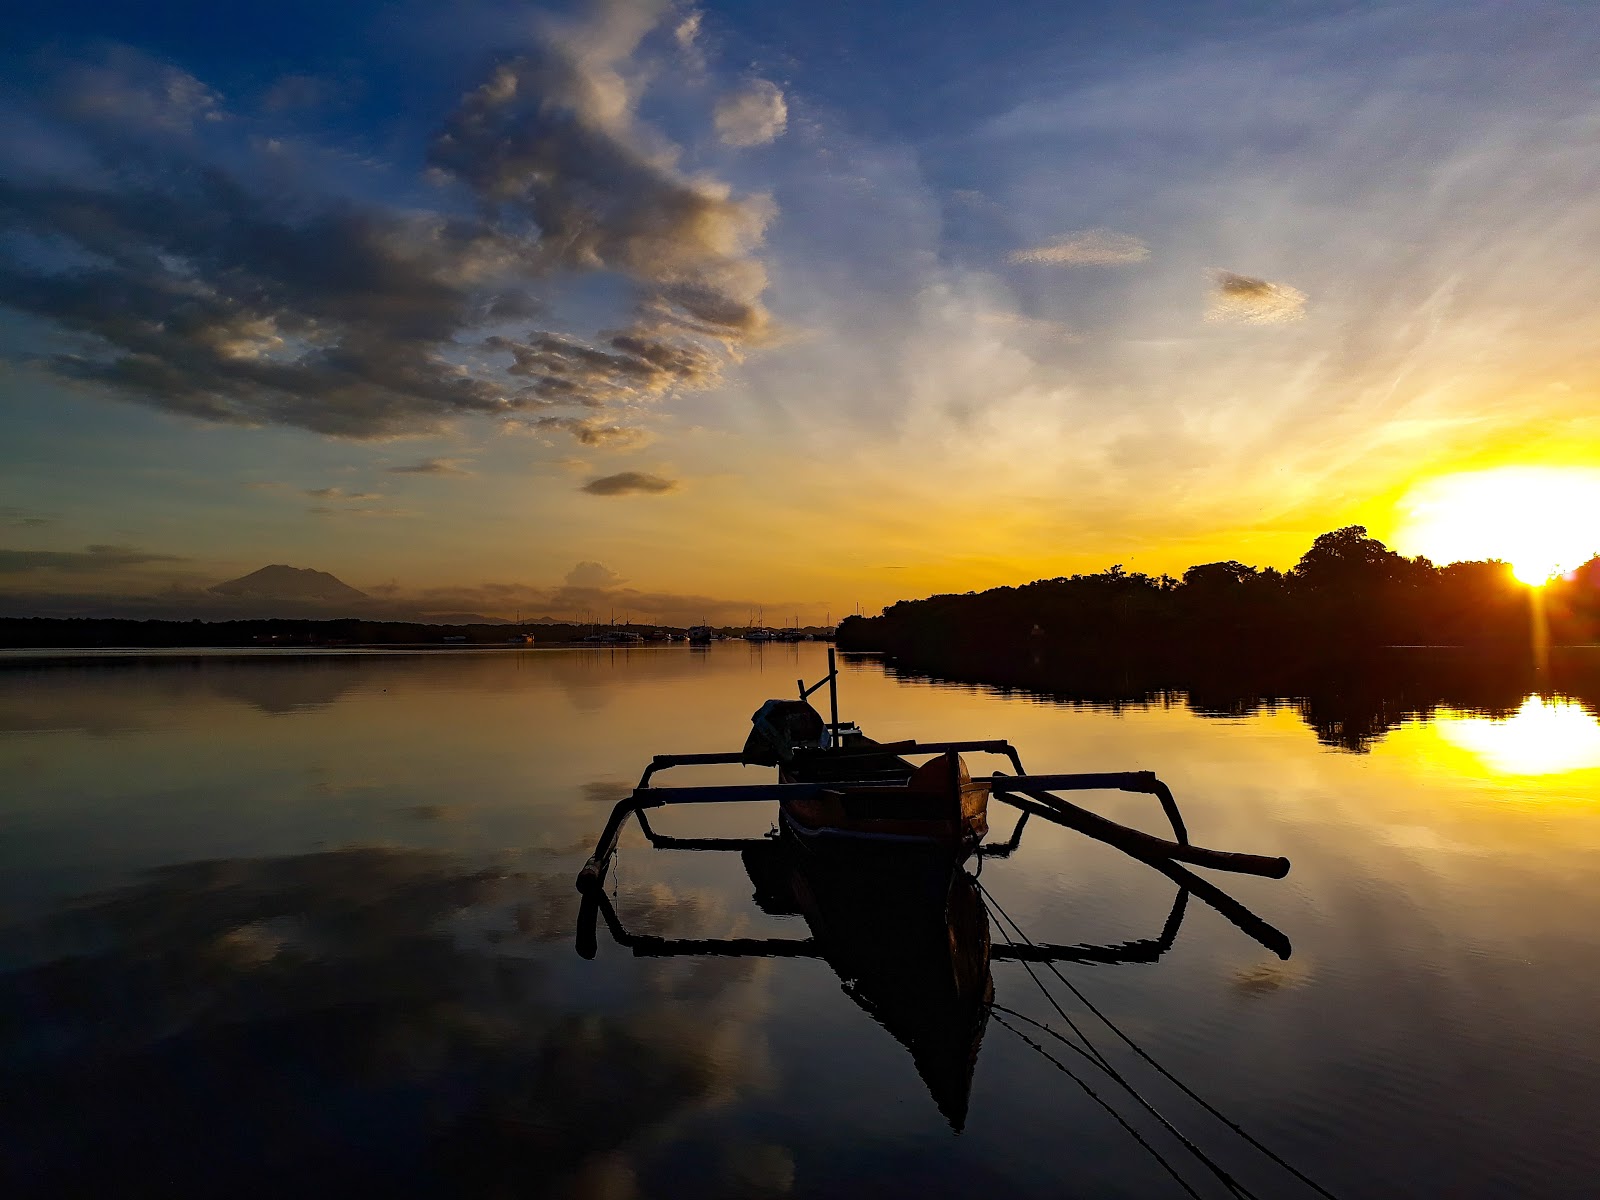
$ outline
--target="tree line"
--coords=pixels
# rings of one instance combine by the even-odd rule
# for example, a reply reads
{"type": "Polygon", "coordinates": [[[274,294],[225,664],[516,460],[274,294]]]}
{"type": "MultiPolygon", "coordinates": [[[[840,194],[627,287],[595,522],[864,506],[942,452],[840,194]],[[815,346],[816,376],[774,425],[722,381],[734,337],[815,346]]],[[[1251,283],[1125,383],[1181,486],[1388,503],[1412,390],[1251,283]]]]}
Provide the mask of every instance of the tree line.
{"type": "Polygon", "coordinates": [[[1425,557],[1406,558],[1355,524],[1318,536],[1293,569],[1258,568],[1231,560],[1192,565],[1179,577],[1125,571],[1120,564],[1103,571],[1035,581],[1026,585],[897,602],[877,617],[847,617],[838,630],[841,648],[882,651],[921,662],[1033,655],[1179,661],[1235,656],[1251,658],[1315,657],[1385,646],[1453,645],[1513,656],[1530,650],[1538,622],[1554,645],[1600,641],[1600,556],[1536,591],[1516,581],[1508,563],[1492,560],[1436,565],[1425,557]]]}

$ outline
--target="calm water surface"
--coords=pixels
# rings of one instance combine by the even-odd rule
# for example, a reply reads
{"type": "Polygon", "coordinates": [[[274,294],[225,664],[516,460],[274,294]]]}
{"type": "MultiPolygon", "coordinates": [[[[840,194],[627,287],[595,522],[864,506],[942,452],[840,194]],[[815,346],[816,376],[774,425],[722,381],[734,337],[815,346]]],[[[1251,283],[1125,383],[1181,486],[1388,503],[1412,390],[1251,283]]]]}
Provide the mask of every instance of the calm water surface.
{"type": "MultiPolygon", "coordinates": [[[[825,671],[822,646],[261,657],[167,656],[67,664],[10,660],[0,671],[0,1185],[9,1194],[278,1194],[316,1190],[563,1196],[1165,1196],[1185,1193],[1073,1080],[992,1019],[977,1051],[964,1127],[957,1133],[901,1044],[817,957],[635,957],[602,927],[593,962],[575,954],[576,875],[611,807],[655,752],[738,749],[757,704],[825,671]]],[[[1600,721],[1578,704],[1533,697],[1511,718],[1444,712],[1402,724],[1361,755],[1322,746],[1292,703],[1239,719],[1198,716],[1180,702],[1104,711],[901,679],[864,659],[845,666],[842,711],[879,739],[1010,737],[1032,772],[1155,769],[1175,790],[1197,843],[1291,857],[1287,880],[1213,877],[1294,943],[1284,961],[1195,899],[1155,962],[1061,965],[1064,976],[1174,1073],[1339,1196],[1594,1196],[1600,1121],[1600,721]]],[[[1151,948],[1169,919],[1177,888],[1159,873],[1072,833],[1034,821],[1014,856],[984,861],[981,883],[1037,942],[1151,948]]],[[[762,911],[739,855],[653,850],[632,826],[610,884],[624,930],[669,939],[807,939],[804,920],[762,911]]],[[[1312,1195],[1263,1161],[1090,1022],[1082,1026],[1147,1097],[1260,1196],[1312,1195]]],[[[1095,1070],[1057,1044],[1054,1051],[1209,1197],[1226,1191],[1095,1070]]],[[[655,829],[687,837],[759,837],[772,813],[742,806],[663,813],[655,829]]],[[[994,962],[995,1003],[1062,1025],[1020,963],[994,962]]],[[[1108,816],[1161,831],[1153,799],[1117,792],[1087,801],[1108,816]]],[[[766,770],[681,771],[672,783],[770,779],[766,770]]],[[[1075,1019],[1081,1007],[1044,974],[1075,1019]]]]}

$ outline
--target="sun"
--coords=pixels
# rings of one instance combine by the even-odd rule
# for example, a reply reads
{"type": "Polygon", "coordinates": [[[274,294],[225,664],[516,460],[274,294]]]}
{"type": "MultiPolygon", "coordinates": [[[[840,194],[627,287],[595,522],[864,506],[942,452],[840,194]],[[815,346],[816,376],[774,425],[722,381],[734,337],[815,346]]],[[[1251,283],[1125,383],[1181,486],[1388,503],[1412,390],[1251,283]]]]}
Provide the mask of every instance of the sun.
{"type": "Polygon", "coordinates": [[[1600,552],[1600,470],[1577,468],[1508,467],[1435,478],[1412,489],[1400,506],[1406,515],[1396,541],[1438,563],[1496,558],[1510,563],[1517,579],[1538,587],[1554,576],[1573,569],[1600,552]]]}

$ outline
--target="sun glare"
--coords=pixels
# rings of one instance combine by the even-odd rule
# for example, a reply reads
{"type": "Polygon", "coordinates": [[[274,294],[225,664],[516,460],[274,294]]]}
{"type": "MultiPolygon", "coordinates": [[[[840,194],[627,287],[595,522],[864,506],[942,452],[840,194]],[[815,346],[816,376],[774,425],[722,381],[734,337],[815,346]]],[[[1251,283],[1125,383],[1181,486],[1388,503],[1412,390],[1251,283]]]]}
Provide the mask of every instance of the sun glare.
{"type": "Polygon", "coordinates": [[[1600,552],[1600,471],[1575,468],[1503,468],[1438,478],[1413,488],[1401,506],[1407,517],[1397,540],[1413,553],[1422,553],[1437,563],[1495,558],[1509,562],[1517,579],[1538,586],[1553,576],[1573,569],[1600,552]]]}
{"type": "Polygon", "coordinates": [[[1571,701],[1529,696],[1516,714],[1504,720],[1472,715],[1442,716],[1437,723],[1442,738],[1469,752],[1498,774],[1539,775],[1567,772],[1600,766],[1600,722],[1580,705],[1571,701]]]}

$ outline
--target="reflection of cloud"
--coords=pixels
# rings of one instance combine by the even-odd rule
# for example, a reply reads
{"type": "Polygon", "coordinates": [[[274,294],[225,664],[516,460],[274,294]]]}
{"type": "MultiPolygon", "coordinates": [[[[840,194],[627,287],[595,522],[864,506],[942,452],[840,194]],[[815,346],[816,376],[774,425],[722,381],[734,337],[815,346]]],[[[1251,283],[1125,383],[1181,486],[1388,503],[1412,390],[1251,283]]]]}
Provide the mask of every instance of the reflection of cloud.
{"type": "Polygon", "coordinates": [[[715,106],[715,126],[718,136],[725,145],[747,147],[771,143],[785,131],[787,123],[787,105],[782,91],[775,84],[763,79],[756,79],[740,90],[721,97],[715,106]]]}
{"type": "MultiPolygon", "coordinates": [[[[477,869],[452,856],[428,851],[359,848],[320,854],[182,864],[153,872],[132,887],[80,899],[28,931],[32,963],[0,976],[0,1110],[8,1114],[6,1145],[42,1194],[115,1194],[128,1177],[161,1178],[182,1195],[256,1191],[262,1180],[259,1142],[237,1137],[239,1129],[270,1129],[275,1160],[403,1194],[581,1194],[593,1182],[631,1177],[633,1162],[674,1136],[695,1113],[751,1087],[764,1063],[748,963],[694,963],[695,990],[684,993],[678,964],[637,964],[619,979],[604,1010],[574,1012],[550,985],[542,954],[567,954],[578,901],[567,866],[552,874],[477,869]],[[378,1096],[382,1115],[351,1137],[347,1113],[372,1112],[378,1096]]],[[[677,910],[692,929],[709,916],[705,901],[662,891],[629,894],[627,905],[660,926],[662,908],[677,910]]],[[[732,1155],[737,1176],[765,1189],[786,1178],[781,1152],[732,1155]]]]}
{"type": "Polygon", "coordinates": [[[585,801],[613,805],[631,794],[634,789],[632,784],[621,781],[600,780],[585,783],[580,787],[585,801]]]}
{"type": "Polygon", "coordinates": [[[1234,974],[1232,984],[1237,992],[1250,996],[1266,996],[1304,983],[1308,973],[1307,964],[1301,960],[1292,962],[1265,962],[1238,969],[1234,974]]]}
{"type": "Polygon", "coordinates": [[[1259,325],[1285,323],[1299,320],[1305,315],[1306,295],[1292,287],[1225,271],[1218,271],[1206,314],[1208,321],[1259,325]]]}
{"type": "Polygon", "coordinates": [[[610,496],[641,493],[646,494],[664,494],[677,490],[677,481],[644,472],[629,471],[593,479],[584,484],[580,490],[593,495],[610,496]]]}
{"type": "Polygon", "coordinates": [[[1007,261],[1016,264],[1068,265],[1122,265],[1146,261],[1150,256],[1149,247],[1138,238],[1106,229],[1093,229],[1065,235],[1045,245],[1015,251],[1007,256],[1007,261]]]}

